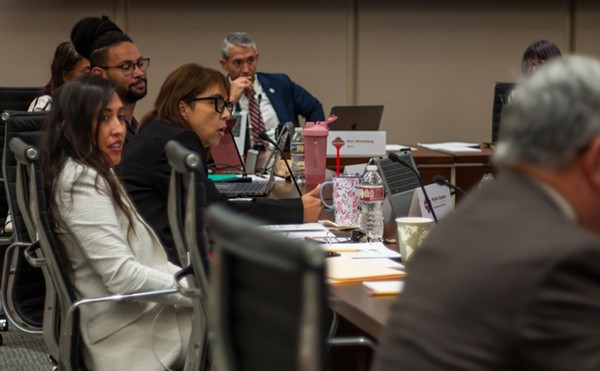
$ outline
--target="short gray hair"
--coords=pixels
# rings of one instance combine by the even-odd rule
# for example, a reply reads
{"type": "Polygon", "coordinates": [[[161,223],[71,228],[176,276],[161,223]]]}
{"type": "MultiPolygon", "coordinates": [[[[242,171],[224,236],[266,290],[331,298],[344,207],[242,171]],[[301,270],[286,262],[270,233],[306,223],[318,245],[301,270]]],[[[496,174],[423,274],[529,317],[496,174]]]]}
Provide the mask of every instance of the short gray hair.
{"type": "Polygon", "coordinates": [[[221,48],[222,58],[228,59],[231,47],[232,48],[235,46],[239,46],[252,48],[255,51],[257,51],[257,47],[255,43],[251,37],[247,33],[243,32],[232,32],[225,37],[222,43],[221,48]]]}
{"type": "Polygon", "coordinates": [[[570,165],[579,152],[585,149],[594,138],[600,135],[600,62],[594,58],[579,56],[570,56],[553,60],[546,64],[517,86],[502,119],[500,131],[500,139],[493,158],[495,164],[500,166],[518,163],[527,163],[554,170],[562,170],[570,165]]]}

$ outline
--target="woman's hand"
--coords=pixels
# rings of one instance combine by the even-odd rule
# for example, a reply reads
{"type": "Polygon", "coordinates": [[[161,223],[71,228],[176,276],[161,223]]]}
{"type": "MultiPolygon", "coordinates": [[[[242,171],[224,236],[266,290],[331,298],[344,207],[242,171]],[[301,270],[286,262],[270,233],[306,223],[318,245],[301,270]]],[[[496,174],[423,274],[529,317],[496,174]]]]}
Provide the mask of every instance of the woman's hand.
{"type": "Polygon", "coordinates": [[[303,204],[304,214],[303,220],[305,223],[310,222],[317,222],[323,208],[319,193],[320,188],[320,184],[308,193],[304,194],[301,198],[303,204]]]}

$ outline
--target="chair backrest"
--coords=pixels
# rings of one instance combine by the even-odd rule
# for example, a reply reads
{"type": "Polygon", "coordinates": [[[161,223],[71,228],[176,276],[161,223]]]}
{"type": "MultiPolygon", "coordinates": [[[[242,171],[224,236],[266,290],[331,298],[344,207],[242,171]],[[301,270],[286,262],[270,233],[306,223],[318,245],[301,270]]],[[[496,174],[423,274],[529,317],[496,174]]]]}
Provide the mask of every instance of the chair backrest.
{"type": "Polygon", "coordinates": [[[4,135],[6,140],[4,144],[3,153],[2,169],[4,176],[4,183],[8,204],[10,210],[13,227],[14,240],[22,242],[29,242],[35,240],[34,229],[26,209],[22,211],[26,214],[22,215],[17,205],[15,184],[16,185],[17,172],[20,171],[14,156],[8,147],[8,143],[12,138],[17,137],[22,139],[24,143],[31,145],[35,145],[40,134],[43,123],[47,116],[47,112],[5,111],[0,119],[5,127],[4,135]]]}
{"type": "MultiPolygon", "coordinates": [[[[22,178],[22,184],[27,185],[27,178],[24,167],[18,165],[6,142],[3,149],[3,157],[2,166],[7,199],[11,214],[13,232],[12,245],[7,249],[6,260],[6,267],[2,273],[2,302],[7,315],[14,325],[24,331],[28,332],[41,333],[42,329],[47,287],[42,271],[39,267],[33,267],[26,259],[23,252],[27,244],[36,240],[35,233],[28,210],[19,208],[17,204],[17,197],[27,197],[27,188],[18,193],[16,189],[17,178],[22,178]]],[[[0,119],[5,126],[5,136],[8,141],[14,137],[20,137],[28,144],[33,144],[38,135],[46,115],[46,112],[39,112],[5,111],[0,119]]]]}
{"type": "Polygon", "coordinates": [[[41,89],[40,87],[0,87],[0,113],[5,110],[27,111],[30,104],[40,93],[41,89]]]}
{"type": "Polygon", "coordinates": [[[264,371],[287,370],[303,370],[318,371],[327,369],[326,344],[327,331],[326,312],[325,253],[319,246],[298,240],[290,240],[260,229],[255,221],[226,209],[218,204],[207,208],[206,221],[207,234],[217,254],[211,276],[211,300],[209,314],[209,321],[214,339],[213,363],[218,370],[225,371],[259,370],[264,371]]]}
{"type": "MultiPolygon", "coordinates": [[[[2,117],[5,110],[22,111],[27,111],[30,104],[39,94],[42,88],[38,87],[0,87],[0,117],[2,117]]],[[[8,211],[8,206],[4,196],[4,192],[0,192],[0,220],[3,221],[8,211]]],[[[5,131],[3,125],[0,128],[0,147],[4,147],[5,140],[4,135],[5,131]]]]}
{"type": "MultiPolygon", "coordinates": [[[[66,318],[66,311],[77,299],[76,293],[70,279],[68,266],[59,249],[59,245],[49,218],[47,203],[39,154],[35,147],[27,144],[19,138],[13,138],[9,143],[9,147],[19,165],[23,167],[28,179],[27,185],[22,178],[17,180],[17,192],[27,189],[27,196],[19,197],[19,208],[29,210],[39,242],[43,257],[46,262],[42,269],[46,280],[51,282],[56,292],[58,302],[53,310],[56,317],[48,327],[44,324],[44,335],[46,343],[55,343],[57,338],[63,334],[66,323],[62,319],[66,318]],[[53,332],[47,333],[46,328],[53,332]]],[[[68,370],[81,368],[79,331],[73,331],[70,343],[70,360],[59,359],[59,368],[68,370]]],[[[73,321],[78,324],[78,316],[73,321]]],[[[59,349],[61,354],[65,353],[63,349],[59,349]]],[[[63,348],[64,343],[58,345],[63,348]]]]}
{"type": "Polygon", "coordinates": [[[199,171],[204,171],[198,154],[185,148],[175,140],[170,140],[165,147],[165,152],[172,168],[168,197],[168,215],[171,231],[180,262],[183,267],[189,267],[184,272],[191,272],[193,279],[192,283],[188,280],[188,286],[197,289],[197,293],[193,297],[194,318],[191,342],[194,346],[189,346],[186,369],[197,370],[203,370],[207,366],[208,340],[207,318],[208,274],[209,270],[208,243],[203,232],[204,231],[202,207],[203,202],[197,203],[197,197],[203,199],[203,190],[196,183],[196,176],[199,171]],[[197,230],[201,236],[198,242],[197,230]]]}

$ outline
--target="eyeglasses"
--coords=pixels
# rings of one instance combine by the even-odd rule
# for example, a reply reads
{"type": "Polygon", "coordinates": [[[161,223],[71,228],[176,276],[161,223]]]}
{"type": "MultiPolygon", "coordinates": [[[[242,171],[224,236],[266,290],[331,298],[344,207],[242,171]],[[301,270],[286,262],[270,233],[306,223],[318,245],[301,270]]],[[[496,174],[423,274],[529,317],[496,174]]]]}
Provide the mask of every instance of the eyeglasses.
{"type": "Polygon", "coordinates": [[[137,62],[127,61],[115,66],[98,66],[99,68],[108,69],[112,68],[116,68],[120,69],[124,76],[128,77],[132,75],[136,67],[142,71],[142,72],[146,72],[150,62],[150,58],[140,58],[137,62]]]}
{"type": "Polygon", "coordinates": [[[232,113],[233,109],[233,103],[228,100],[225,100],[222,96],[218,95],[213,95],[213,96],[189,99],[188,102],[189,103],[196,101],[213,100],[214,102],[214,107],[216,112],[219,113],[223,113],[226,108],[230,114],[232,113]]]}
{"type": "Polygon", "coordinates": [[[537,61],[535,60],[530,60],[523,62],[523,69],[527,71],[531,71],[536,69],[540,67],[546,63],[547,61],[544,59],[538,59],[537,61]]]}

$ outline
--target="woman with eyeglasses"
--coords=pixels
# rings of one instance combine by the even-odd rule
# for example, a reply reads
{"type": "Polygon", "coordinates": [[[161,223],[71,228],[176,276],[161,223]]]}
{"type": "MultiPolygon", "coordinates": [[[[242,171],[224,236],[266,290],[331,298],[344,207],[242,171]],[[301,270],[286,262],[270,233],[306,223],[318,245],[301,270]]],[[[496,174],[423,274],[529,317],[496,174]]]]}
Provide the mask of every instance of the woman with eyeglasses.
{"type": "MultiPolygon", "coordinates": [[[[174,275],[180,268],[170,263],[157,236],[136,210],[113,169],[120,163],[125,134],[124,106],[116,91],[117,87],[113,81],[91,74],[67,83],[57,90],[39,145],[43,166],[44,183],[52,223],[79,299],[129,293],[175,288],[174,275]]],[[[161,370],[181,367],[184,362],[191,331],[191,301],[180,294],[171,294],[141,301],[107,302],[83,305],[79,313],[83,360],[88,370],[161,370]]]]}
{"type": "MultiPolygon", "coordinates": [[[[167,77],[158,94],[153,110],[142,119],[138,133],[124,149],[122,168],[122,178],[129,193],[141,214],[157,233],[166,249],[170,261],[179,264],[178,258],[169,225],[167,210],[167,199],[171,169],[164,151],[165,144],[173,138],[191,150],[198,153],[206,166],[207,159],[206,149],[217,144],[226,133],[226,120],[230,117],[232,106],[228,100],[229,92],[229,81],[218,71],[195,64],[185,64],[175,70],[167,77]]],[[[278,224],[312,222],[317,220],[322,209],[317,187],[300,198],[280,200],[262,199],[255,199],[248,201],[230,201],[217,190],[213,183],[204,172],[197,177],[198,182],[202,183],[205,194],[205,206],[215,203],[225,204],[240,212],[257,218],[264,222],[278,224]]]]}

